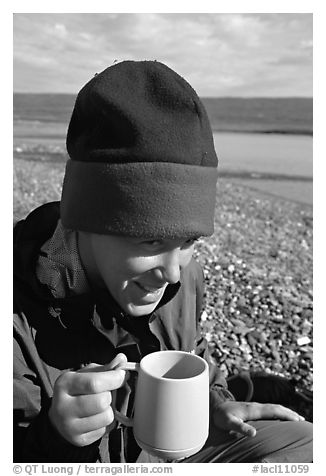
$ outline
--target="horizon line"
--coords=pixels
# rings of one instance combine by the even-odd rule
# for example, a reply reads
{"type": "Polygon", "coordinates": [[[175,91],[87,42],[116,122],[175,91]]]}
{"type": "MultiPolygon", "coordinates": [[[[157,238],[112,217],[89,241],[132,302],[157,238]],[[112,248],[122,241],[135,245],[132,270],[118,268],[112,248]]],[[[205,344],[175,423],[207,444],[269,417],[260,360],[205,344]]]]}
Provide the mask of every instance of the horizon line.
{"type": "MultiPolygon", "coordinates": [[[[215,96],[209,95],[197,95],[202,99],[220,99],[218,98],[225,99],[313,99],[313,95],[309,96],[301,95],[275,95],[271,96],[261,95],[254,96],[248,95],[233,95],[227,94],[229,95],[219,95],[215,96]]],[[[38,95],[61,95],[78,96],[78,91],[77,93],[69,92],[44,92],[28,91],[30,92],[22,91],[13,91],[13,94],[38,95]]]]}

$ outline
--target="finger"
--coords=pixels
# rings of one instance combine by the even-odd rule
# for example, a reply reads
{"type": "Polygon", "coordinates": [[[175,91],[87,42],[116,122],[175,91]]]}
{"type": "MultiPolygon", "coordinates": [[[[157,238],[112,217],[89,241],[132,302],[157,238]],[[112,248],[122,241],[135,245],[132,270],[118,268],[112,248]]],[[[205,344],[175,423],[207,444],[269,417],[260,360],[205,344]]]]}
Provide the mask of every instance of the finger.
{"type": "Polygon", "coordinates": [[[91,363],[84,367],[78,370],[79,373],[92,372],[99,372],[116,369],[123,366],[127,361],[127,358],[125,354],[121,353],[120,353],[116,355],[116,356],[110,363],[102,365],[94,363],[91,363]]]}
{"type": "Polygon", "coordinates": [[[256,434],[256,429],[252,426],[246,423],[242,420],[232,415],[230,415],[228,421],[228,428],[232,434],[233,433],[240,434],[246,436],[254,437],[256,434]]]}
{"type": "Polygon", "coordinates": [[[304,417],[299,414],[291,409],[285,407],[281,405],[277,405],[276,414],[276,418],[282,419],[284,420],[299,421],[303,421],[304,417]]]}
{"type": "Polygon", "coordinates": [[[102,367],[102,365],[94,363],[91,363],[84,366],[78,370],[76,371],[80,373],[87,372],[94,372],[98,370],[98,369],[102,367]]]}
{"type": "Polygon", "coordinates": [[[237,438],[243,438],[245,436],[249,436],[251,437],[256,435],[252,434],[248,434],[244,435],[243,433],[236,432],[238,431],[231,430],[230,432],[229,430],[229,435],[234,437],[237,438]]]}
{"type": "Polygon", "coordinates": [[[89,372],[79,372],[71,373],[70,378],[67,374],[65,385],[66,383],[67,392],[72,396],[96,394],[117,389],[121,387],[124,382],[125,376],[125,371],[121,369],[116,370],[89,372]]]}
{"type": "Polygon", "coordinates": [[[81,447],[87,446],[102,438],[106,430],[106,428],[100,428],[102,429],[92,431],[82,434],[77,435],[69,439],[69,440],[73,445],[81,447]]]}
{"type": "Polygon", "coordinates": [[[127,361],[127,358],[125,354],[121,353],[120,353],[106,366],[107,370],[116,369],[123,366],[127,361]]]}
{"type": "Polygon", "coordinates": [[[260,406],[257,407],[258,413],[258,418],[252,418],[251,416],[247,419],[278,419],[282,420],[301,421],[305,419],[296,412],[292,410],[281,405],[273,404],[256,404],[260,406]]]}
{"type": "Polygon", "coordinates": [[[92,431],[96,431],[106,427],[111,424],[114,420],[114,415],[113,411],[110,406],[107,410],[99,414],[93,415],[88,417],[76,419],[74,426],[76,434],[82,434],[87,433],[92,431]]]}
{"type": "Polygon", "coordinates": [[[99,414],[107,410],[110,406],[112,401],[112,396],[110,391],[100,393],[87,395],[81,395],[74,397],[75,403],[75,417],[81,418],[99,414]]]}

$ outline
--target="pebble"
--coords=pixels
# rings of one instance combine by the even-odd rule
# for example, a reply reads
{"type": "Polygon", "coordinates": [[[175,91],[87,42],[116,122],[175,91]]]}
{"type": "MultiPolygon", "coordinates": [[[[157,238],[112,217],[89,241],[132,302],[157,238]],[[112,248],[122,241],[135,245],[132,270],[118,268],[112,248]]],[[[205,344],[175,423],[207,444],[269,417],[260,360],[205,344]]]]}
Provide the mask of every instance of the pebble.
{"type": "Polygon", "coordinates": [[[297,339],[297,343],[299,346],[303,346],[310,343],[311,341],[311,339],[307,336],[303,336],[298,338],[297,339]]]}

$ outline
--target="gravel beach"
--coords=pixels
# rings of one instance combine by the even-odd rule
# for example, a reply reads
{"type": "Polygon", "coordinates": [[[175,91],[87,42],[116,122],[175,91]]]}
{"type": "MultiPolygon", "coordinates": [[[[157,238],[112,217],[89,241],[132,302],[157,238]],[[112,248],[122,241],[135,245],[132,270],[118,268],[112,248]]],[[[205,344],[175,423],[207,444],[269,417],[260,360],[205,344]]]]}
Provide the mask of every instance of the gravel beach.
{"type": "MultiPolygon", "coordinates": [[[[197,241],[195,255],[203,267],[206,281],[205,309],[202,315],[201,328],[210,345],[213,356],[227,377],[242,370],[263,370],[294,379],[298,387],[312,390],[312,357],[313,303],[313,229],[312,206],[298,203],[276,197],[231,181],[226,178],[220,178],[218,186],[214,236],[197,241]]],[[[59,199],[64,168],[64,164],[53,164],[27,161],[23,159],[14,159],[14,216],[19,219],[41,203],[59,199]]],[[[309,408],[306,413],[311,420],[309,408]]]]}

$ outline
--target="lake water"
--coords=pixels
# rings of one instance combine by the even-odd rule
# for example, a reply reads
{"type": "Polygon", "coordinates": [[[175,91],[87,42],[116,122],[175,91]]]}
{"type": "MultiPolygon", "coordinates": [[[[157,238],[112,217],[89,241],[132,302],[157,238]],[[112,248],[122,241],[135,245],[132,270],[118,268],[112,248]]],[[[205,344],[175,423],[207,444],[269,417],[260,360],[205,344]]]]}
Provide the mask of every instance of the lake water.
{"type": "Polygon", "coordinates": [[[274,196],[309,205],[313,205],[313,141],[311,136],[272,134],[234,133],[221,133],[214,133],[214,141],[219,160],[220,177],[227,176],[228,180],[274,196]]]}
{"type": "Polygon", "coordinates": [[[274,134],[240,133],[214,133],[214,140],[216,151],[220,161],[220,172],[244,172],[277,175],[292,177],[302,177],[312,179],[313,173],[313,141],[311,136],[274,134]]]}

